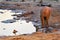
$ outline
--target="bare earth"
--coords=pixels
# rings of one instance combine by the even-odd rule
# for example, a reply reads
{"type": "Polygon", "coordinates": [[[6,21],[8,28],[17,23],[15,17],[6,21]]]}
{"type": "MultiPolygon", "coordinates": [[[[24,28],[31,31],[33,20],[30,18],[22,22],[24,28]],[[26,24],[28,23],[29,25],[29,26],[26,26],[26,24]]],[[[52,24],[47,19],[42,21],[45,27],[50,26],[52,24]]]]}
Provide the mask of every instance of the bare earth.
{"type": "Polygon", "coordinates": [[[0,40],[60,40],[60,34],[56,33],[46,33],[48,34],[40,32],[35,32],[37,33],[34,33],[30,35],[23,35],[10,37],[0,38],[0,40]]]}

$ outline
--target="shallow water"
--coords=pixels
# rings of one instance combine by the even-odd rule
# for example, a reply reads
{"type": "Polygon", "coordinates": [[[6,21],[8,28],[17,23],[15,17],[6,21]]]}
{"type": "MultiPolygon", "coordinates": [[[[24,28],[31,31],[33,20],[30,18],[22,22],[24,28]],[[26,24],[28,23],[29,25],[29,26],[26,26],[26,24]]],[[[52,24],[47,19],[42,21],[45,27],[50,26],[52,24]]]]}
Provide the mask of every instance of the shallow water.
{"type": "MultiPolygon", "coordinates": [[[[14,17],[10,15],[16,14],[14,13],[10,10],[4,10],[0,9],[1,12],[2,10],[3,14],[0,13],[0,36],[12,36],[16,34],[13,34],[13,30],[16,30],[17,31],[16,35],[26,34],[30,34],[34,32],[36,32],[36,28],[33,26],[32,22],[27,23],[26,20],[16,20],[16,22],[10,23],[4,23],[1,21],[7,21],[5,20],[13,19],[14,17]]],[[[11,21],[12,20],[10,20],[10,21],[11,21]]]]}

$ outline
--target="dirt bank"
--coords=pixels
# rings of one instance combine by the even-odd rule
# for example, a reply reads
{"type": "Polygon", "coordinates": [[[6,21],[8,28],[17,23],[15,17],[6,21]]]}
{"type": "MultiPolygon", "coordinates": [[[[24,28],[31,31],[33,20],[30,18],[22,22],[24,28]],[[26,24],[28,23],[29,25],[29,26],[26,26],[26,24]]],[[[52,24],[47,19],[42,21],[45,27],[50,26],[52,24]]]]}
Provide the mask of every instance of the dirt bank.
{"type": "Polygon", "coordinates": [[[56,33],[49,33],[45,34],[47,33],[35,32],[37,33],[34,33],[30,35],[23,35],[10,37],[2,38],[0,38],[0,40],[60,40],[60,34],[56,33]]]}

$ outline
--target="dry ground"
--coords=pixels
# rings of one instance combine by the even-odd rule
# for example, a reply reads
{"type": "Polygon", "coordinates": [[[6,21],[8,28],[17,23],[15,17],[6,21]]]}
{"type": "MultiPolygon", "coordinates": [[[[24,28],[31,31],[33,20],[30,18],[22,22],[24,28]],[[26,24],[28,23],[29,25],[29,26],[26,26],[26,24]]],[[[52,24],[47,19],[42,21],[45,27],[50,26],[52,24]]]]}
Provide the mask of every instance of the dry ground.
{"type": "Polygon", "coordinates": [[[46,33],[48,34],[40,32],[35,32],[37,33],[34,33],[30,35],[23,35],[10,37],[0,38],[0,40],[60,40],[60,34],[58,33],[46,33]]]}

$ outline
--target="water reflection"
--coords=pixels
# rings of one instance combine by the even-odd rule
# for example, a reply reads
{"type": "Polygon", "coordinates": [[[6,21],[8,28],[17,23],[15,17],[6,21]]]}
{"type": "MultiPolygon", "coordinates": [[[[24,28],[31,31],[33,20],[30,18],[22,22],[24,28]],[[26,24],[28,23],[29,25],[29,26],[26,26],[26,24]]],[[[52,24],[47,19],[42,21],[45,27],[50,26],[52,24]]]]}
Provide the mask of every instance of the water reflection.
{"type": "MultiPolygon", "coordinates": [[[[5,12],[3,14],[0,14],[0,16],[1,18],[0,18],[0,36],[14,36],[13,32],[14,30],[19,31],[16,33],[16,35],[21,35],[21,34],[30,34],[34,32],[36,32],[36,28],[33,26],[32,22],[27,23],[26,20],[22,20],[23,18],[20,18],[20,20],[16,20],[15,18],[18,18],[14,16],[10,16],[14,14],[18,14],[20,12],[14,13],[12,12],[12,10],[1,10],[5,12]],[[15,18],[14,17],[15,17],[15,18]]],[[[22,14],[22,13],[21,13],[22,14]]]]}
{"type": "Polygon", "coordinates": [[[16,22],[16,20],[10,19],[6,20],[0,22],[4,23],[12,23],[16,22]]]}

